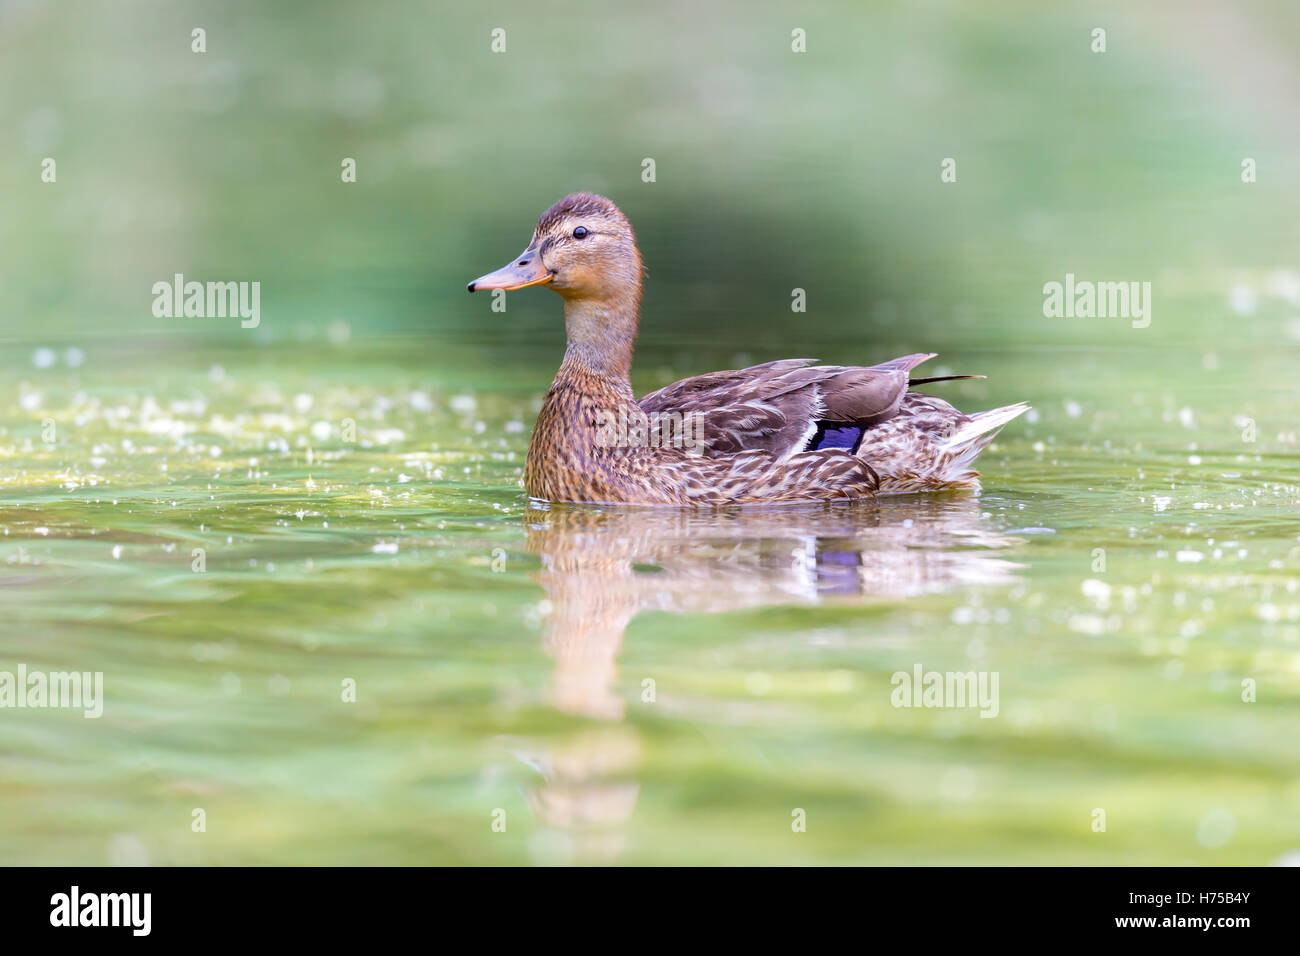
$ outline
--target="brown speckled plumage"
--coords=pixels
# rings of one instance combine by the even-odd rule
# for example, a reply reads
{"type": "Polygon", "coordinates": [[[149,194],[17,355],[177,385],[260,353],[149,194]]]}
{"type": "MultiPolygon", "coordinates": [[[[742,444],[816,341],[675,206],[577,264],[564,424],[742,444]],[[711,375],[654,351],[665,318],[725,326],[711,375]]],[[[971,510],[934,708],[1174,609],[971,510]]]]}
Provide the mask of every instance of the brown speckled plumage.
{"type": "Polygon", "coordinates": [[[1020,404],[968,416],[936,397],[908,391],[910,371],[933,355],[920,352],[871,367],[820,366],[812,359],[791,359],[686,379],[635,400],[628,376],[638,325],[643,269],[630,224],[610,200],[582,192],[561,200],[541,215],[529,246],[515,263],[470,284],[470,290],[546,284],[565,298],[567,350],[540,412],[527,455],[523,484],[531,497],[554,501],[682,505],[708,505],[858,498],[877,494],[979,486],[972,462],[1001,427],[1028,407],[1020,404]],[[621,416],[629,421],[648,416],[685,417],[698,427],[699,444],[655,448],[642,441],[612,448],[601,426],[621,416]],[[812,447],[824,429],[844,427],[860,439],[856,449],[812,447]]]}

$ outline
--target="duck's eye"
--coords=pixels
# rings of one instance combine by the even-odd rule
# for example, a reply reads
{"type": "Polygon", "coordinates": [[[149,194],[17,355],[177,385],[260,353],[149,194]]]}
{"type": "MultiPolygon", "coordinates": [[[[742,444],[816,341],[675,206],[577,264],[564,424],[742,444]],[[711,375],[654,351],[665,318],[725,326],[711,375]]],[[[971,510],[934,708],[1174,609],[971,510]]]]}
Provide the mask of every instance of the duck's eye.
{"type": "Polygon", "coordinates": [[[582,239],[588,235],[587,227],[579,226],[574,229],[572,234],[575,239],[582,239]]]}

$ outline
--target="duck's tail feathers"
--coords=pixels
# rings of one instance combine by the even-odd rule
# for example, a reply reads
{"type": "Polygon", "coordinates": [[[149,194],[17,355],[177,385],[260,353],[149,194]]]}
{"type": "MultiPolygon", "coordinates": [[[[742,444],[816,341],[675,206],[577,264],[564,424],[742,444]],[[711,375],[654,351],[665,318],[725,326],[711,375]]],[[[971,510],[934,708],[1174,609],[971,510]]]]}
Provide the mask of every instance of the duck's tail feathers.
{"type": "Polygon", "coordinates": [[[1028,410],[1031,406],[1023,402],[973,414],[968,421],[945,440],[942,447],[951,457],[948,462],[949,479],[956,481],[968,475],[973,478],[970,467],[979,455],[996,436],[1002,427],[1028,410]]]}
{"type": "Polygon", "coordinates": [[[950,381],[972,379],[983,379],[987,377],[983,375],[964,374],[962,375],[949,375],[918,378],[910,378],[908,383],[910,388],[919,385],[950,381]]]}

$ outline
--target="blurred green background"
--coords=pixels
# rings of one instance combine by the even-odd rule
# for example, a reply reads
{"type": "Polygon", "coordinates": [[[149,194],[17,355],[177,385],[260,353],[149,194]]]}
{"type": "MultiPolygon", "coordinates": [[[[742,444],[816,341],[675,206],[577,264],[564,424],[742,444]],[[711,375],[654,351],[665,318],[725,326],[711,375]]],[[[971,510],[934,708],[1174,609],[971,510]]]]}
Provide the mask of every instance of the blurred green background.
{"type": "MultiPolygon", "coordinates": [[[[652,276],[646,303],[646,343],[731,341],[743,321],[748,342],[786,346],[790,288],[808,289],[812,320],[869,337],[921,320],[932,343],[1109,343],[1116,330],[1105,323],[1040,321],[1042,283],[1065,274],[1157,280],[1163,318],[1142,341],[1206,332],[1207,319],[1178,311],[1211,271],[1295,263],[1300,89],[1294,47],[1300,13],[1289,3],[992,3],[657,4],[642,11],[603,4],[85,3],[6,2],[0,23],[0,102],[8,143],[0,158],[4,199],[1,328],[10,341],[55,336],[182,351],[202,337],[232,346],[317,337],[337,317],[358,336],[403,335],[429,341],[496,323],[502,336],[555,339],[556,304],[545,296],[514,296],[508,325],[463,294],[463,283],[522,248],[538,212],[569,190],[604,191],[622,205],[636,226],[652,276]],[[264,326],[255,335],[216,321],[154,320],[150,287],[177,272],[199,279],[261,280],[264,326]],[[1238,175],[1243,156],[1258,161],[1258,182],[1246,188],[1238,175]],[[939,161],[957,159],[957,184],[940,183],[939,161]],[[58,184],[40,182],[40,160],[57,159],[58,184]],[[342,158],[358,160],[358,183],[340,182],[342,158]],[[191,53],[190,30],[207,30],[207,53],[191,53]],[[1091,30],[1107,29],[1107,53],[1091,53],[1091,30]],[[808,31],[807,53],[791,53],[793,27],[808,31]],[[506,29],[506,53],[490,52],[490,31],[506,29]],[[641,182],[643,158],[657,161],[657,182],[641,182]]],[[[1267,338],[1252,325],[1235,334],[1267,338]]]]}
{"type": "Polygon", "coordinates": [[[0,2],[0,665],[104,670],[108,700],[100,721],[61,711],[0,711],[0,863],[1294,863],[1300,844],[1300,606],[1296,375],[1300,339],[1300,8],[1288,2],[1000,3],[608,3],[0,2]],[[1035,406],[984,455],[985,495],[909,499],[801,518],[527,515],[519,478],[530,426],[564,344],[559,301],[543,289],[511,294],[505,315],[463,285],[520,251],[544,207],[578,188],[609,194],[633,221],[650,272],[634,381],[639,393],[693,373],[796,355],[863,364],[922,349],[942,353],[932,367],[989,374],[941,393],[970,411],[1025,399],[1035,406]],[[1002,716],[889,708],[890,674],[916,665],[1001,672],[1002,716]],[[221,318],[155,319],[151,287],[173,277],[262,282],[260,328],[221,318]],[[1152,282],[1153,321],[1044,318],[1042,286],[1070,272],[1084,280],[1152,282]],[[808,811],[808,833],[790,832],[792,807],[808,811]],[[340,703],[341,680],[358,681],[357,704],[340,703]],[[807,290],[808,313],[789,312],[794,287],[807,290]],[[340,182],[343,158],[357,160],[358,182],[340,182]],[[57,160],[57,183],[40,182],[43,158],[57,160]],[[207,834],[190,829],[194,807],[208,811],[207,834]],[[807,53],[791,52],[792,29],[807,31],[807,53]],[[1257,681],[1258,701],[1240,701],[1241,680],[1257,681]],[[956,159],[957,182],[939,181],[944,158],[956,159]]]}

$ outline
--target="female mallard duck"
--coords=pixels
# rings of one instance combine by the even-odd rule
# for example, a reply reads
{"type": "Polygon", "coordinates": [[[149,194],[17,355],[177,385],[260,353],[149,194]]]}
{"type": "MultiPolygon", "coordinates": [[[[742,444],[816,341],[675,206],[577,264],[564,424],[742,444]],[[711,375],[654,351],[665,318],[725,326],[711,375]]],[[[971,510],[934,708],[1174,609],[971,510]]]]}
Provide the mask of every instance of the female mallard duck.
{"type": "Polygon", "coordinates": [[[566,352],[539,414],[526,459],[524,485],[530,497],[563,502],[694,505],[840,499],[925,490],[980,487],[972,463],[1001,427],[1028,408],[1022,403],[967,416],[939,398],[909,391],[909,386],[951,378],[910,379],[910,371],[934,355],[920,352],[871,367],[817,366],[814,359],[789,359],[686,379],[635,400],[628,374],[638,329],[643,269],[631,224],[611,200],[581,192],[562,199],[540,216],[530,244],[513,263],[469,283],[468,290],[513,290],[545,284],[565,298],[566,352]]]}

